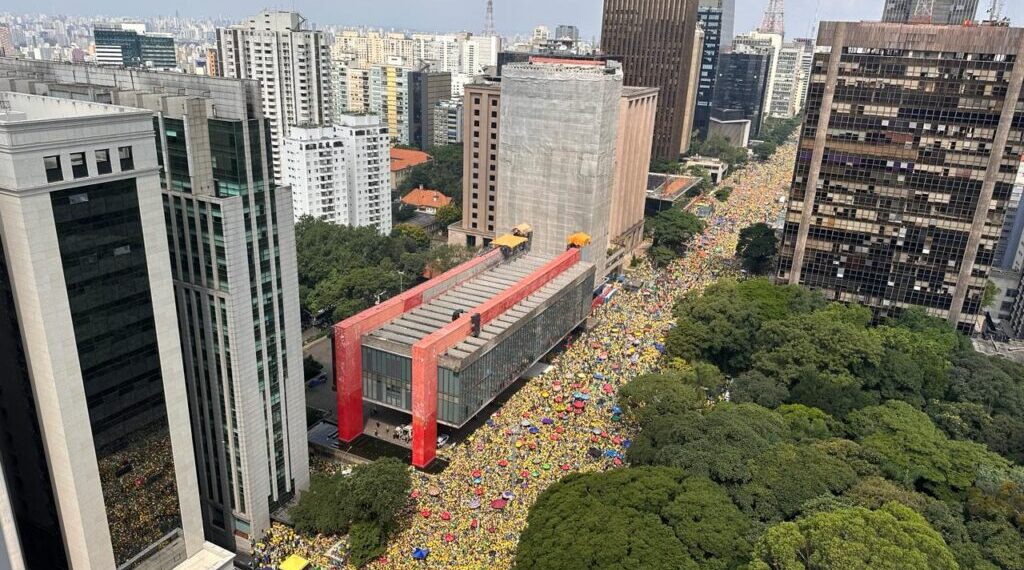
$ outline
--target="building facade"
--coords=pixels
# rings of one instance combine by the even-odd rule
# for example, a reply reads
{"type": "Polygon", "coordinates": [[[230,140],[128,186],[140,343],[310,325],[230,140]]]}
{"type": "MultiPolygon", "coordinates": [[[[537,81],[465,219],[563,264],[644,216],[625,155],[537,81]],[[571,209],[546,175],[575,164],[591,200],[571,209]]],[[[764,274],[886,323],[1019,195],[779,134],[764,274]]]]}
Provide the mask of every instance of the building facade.
{"type": "Polygon", "coordinates": [[[450,99],[452,90],[452,76],[450,72],[433,72],[425,71],[410,71],[408,79],[409,98],[408,143],[423,150],[428,150],[434,145],[434,111],[436,106],[442,102],[450,99]]]}
{"type": "Polygon", "coordinates": [[[659,103],[654,141],[654,158],[661,160],[674,160],[689,149],[693,122],[696,82],[690,82],[696,70],[691,69],[702,50],[696,41],[698,0],[605,0],[601,39],[602,49],[607,56],[621,61],[627,86],[659,87],[659,103]]]}
{"type": "Polygon", "coordinates": [[[632,254],[642,244],[644,235],[644,210],[648,175],[651,158],[653,134],[655,126],[658,92],[656,88],[623,87],[616,134],[615,153],[614,185],[611,198],[610,218],[608,229],[609,242],[607,246],[610,252],[605,268],[618,267],[630,259],[632,254]]]}
{"type": "Polygon", "coordinates": [[[807,109],[780,252],[779,279],[823,290],[830,299],[865,304],[881,318],[917,305],[969,332],[981,329],[982,300],[1024,149],[1021,104],[1023,30],[1018,28],[826,22],[820,28],[815,58],[807,109]]]}
{"type": "Polygon", "coordinates": [[[306,20],[297,13],[265,11],[240,24],[217,30],[217,42],[221,69],[223,77],[259,80],[261,87],[263,114],[270,122],[271,149],[273,154],[273,175],[277,183],[281,184],[281,142],[288,136],[291,126],[301,124],[330,124],[332,115],[330,58],[328,45],[322,32],[308,29],[306,20]]]}
{"type": "Polygon", "coordinates": [[[795,43],[785,43],[779,51],[773,82],[772,97],[768,106],[768,116],[772,118],[791,119],[799,113],[801,100],[800,93],[806,86],[803,76],[802,62],[804,45],[795,43]]]}
{"type": "Polygon", "coordinates": [[[305,397],[302,369],[298,306],[298,284],[290,188],[276,186],[272,178],[267,123],[261,112],[259,86],[254,82],[200,76],[3,59],[0,70],[37,81],[33,84],[10,83],[61,98],[110,102],[149,110],[160,177],[184,366],[206,536],[225,548],[248,548],[248,542],[269,527],[271,512],[308,485],[308,457],[305,439],[305,397]]]}
{"type": "Polygon", "coordinates": [[[771,69],[771,55],[734,47],[736,51],[722,54],[720,58],[713,110],[713,116],[722,121],[733,121],[740,118],[750,121],[750,134],[755,136],[759,133],[766,112],[767,92],[771,69]],[[732,114],[728,111],[739,111],[732,114]]]}
{"type": "Polygon", "coordinates": [[[709,8],[721,11],[722,16],[721,33],[721,42],[720,49],[724,51],[731,47],[732,41],[735,34],[735,0],[699,0],[699,6],[703,8],[709,8]]]}
{"type": "Polygon", "coordinates": [[[901,23],[915,22],[926,23],[958,25],[975,18],[980,0],[885,0],[882,18],[882,22],[901,23]]]}
{"type": "Polygon", "coordinates": [[[721,8],[711,7],[702,4],[698,10],[698,20],[704,33],[704,41],[702,45],[697,92],[697,97],[693,130],[700,133],[700,138],[707,138],[714,99],[714,86],[717,79],[717,73],[719,57],[722,46],[722,38],[723,13],[721,8]]]}
{"type": "Polygon", "coordinates": [[[97,64],[119,67],[144,67],[158,69],[174,69],[178,67],[176,59],[175,44],[173,36],[166,34],[141,33],[133,29],[124,29],[118,25],[97,25],[94,29],[95,55],[97,64]]]}
{"type": "MultiPolygon", "coordinates": [[[[553,255],[565,249],[567,236],[579,232],[588,233],[594,244],[608,244],[611,200],[614,183],[616,144],[623,76],[616,62],[575,62],[567,59],[549,62],[520,63],[505,65],[501,83],[500,135],[498,139],[497,168],[498,186],[495,223],[497,228],[511,228],[523,222],[533,227],[531,251],[540,255],[553,255]]],[[[606,249],[592,246],[583,252],[583,260],[595,264],[599,278],[604,275],[606,249]]],[[[479,169],[479,163],[471,163],[471,169],[479,169]]]]}
{"type": "Polygon", "coordinates": [[[493,81],[466,85],[463,103],[463,216],[457,226],[449,227],[449,243],[477,248],[489,244],[495,236],[495,217],[499,179],[498,143],[501,130],[501,84],[493,81]]]}
{"type": "Polygon", "coordinates": [[[294,217],[313,216],[335,224],[356,227],[372,226],[385,235],[390,234],[392,222],[389,140],[387,128],[375,115],[340,115],[333,127],[295,127],[292,133],[285,141],[285,180],[292,188],[294,217]]]}
{"type": "Polygon", "coordinates": [[[434,108],[433,135],[433,145],[438,146],[463,143],[463,100],[459,98],[439,102],[434,108]]]}
{"type": "Polygon", "coordinates": [[[369,73],[369,101],[368,108],[369,112],[378,115],[386,126],[393,143],[403,145],[409,145],[410,123],[410,69],[400,65],[379,65],[372,67],[369,73]]]}
{"type": "Polygon", "coordinates": [[[4,479],[15,494],[13,529],[27,540],[26,563],[35,568],[229,568],[233,557],[227,551],[205,543],[185,381],[159,186],[158,163],[152,139],[152,113],[142,110],[9,92],[0,94],[5,110],[0,116],[0,223],[5,267],[0,302],[15,309],[0,326],[2,348],[14,357],[11,396],[30,409],[4,421],[31,428],[15,454],[4,444],[4,479]],[[38,513],[19,513],[17,494],[27,484],[29,496],[43,499],[38,513]],[[24,479],[47,469],[38,480],[24,479]],[[54,515],[59,522],[59,533],[52,525],[54,515]]]}

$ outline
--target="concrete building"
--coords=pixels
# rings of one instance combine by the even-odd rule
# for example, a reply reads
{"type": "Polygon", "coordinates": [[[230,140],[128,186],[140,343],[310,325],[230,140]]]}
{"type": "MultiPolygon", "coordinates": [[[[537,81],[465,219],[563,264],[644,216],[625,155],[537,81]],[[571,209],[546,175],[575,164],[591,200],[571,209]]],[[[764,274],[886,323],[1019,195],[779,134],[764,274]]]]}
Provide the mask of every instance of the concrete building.
{"type": "Polygon", "coordinates": [[[632,255],[642,243],[644,238],[644,209],[648,172],[651,160],[653,134],[655,126],[658,93],[657,88],[623,87],[621,98],[615,146],[614,186],[612,192],[607,245],[609,252],[605,268],[618,268],[631,259],[632,255]]]}
{"type": "Polygon", "coordinates": [[[387,127],[375,115],[340,115],[333,127],[294,127],[284,146],[286,183],[292,187],[295,220],[307,215],[323,219],[335,224],[356,227],[372,226],[385,235],[390,234],[392,223],[389,140],[387,127]]]}
{"type": "Polygon", "coordinates": [[[712,117],[713,123],[717,117],[719,123],[737,120],[746,120],[750,122],[749,129],[752,136],[757,137],[768,111],[766,105],[770,100],[767,95],[771,71],[771,55],[736,45],[733,52],[725,53],[720,56],[712,117]]]}
{"type": "Polygon", "coordinates": [[[208,539],[224,547],[248,549],[249,538],[258,537],[270,526],[270,513],[308,485],[308,459],[305,438],[305,401],[301,348],[287,339],[301,338],[298,304],[298,285],[290,188],[275,186],[270,174],[270,151],[266,144],[268,125],[260,107],[260,92],[256,82],[202,76],[3,59],[0,63],[0,88],[5,73],[13,77],[10,86],[70,99],[104,101],[148,110],[160,178],[185,371],[199,478],[201,505],[208,539]]]}
{"type": "Polygon", "coordinates": [[[439,102],[434,109],[433,132],[433,142],[434,146],[457,144],[461,144],[463,140],[463,100],[459,98],[439,102]]]}
{"type": "Polygon", "coordinates": [[[695,132],[699,132],[700,139],[707,139],[714,100],[714,86],[717,79],[717,73],[719,57],[722,47],[722,35],[723,15],[722,8],[707,6],[702,3],[698,10],[698,21],[704,34],[700,61],[695,114],[693,128],[695,132]]]}
{"type": "Polygon", "coordinates": [[[574,25],[556,25],[555,38],[558,39],[568,39],[574,41],[580,41],[580,35],[579,28],[574,25]]]}
{"type": "Polygon", "coordinates": [[[258,80],[261,86],[263,113],[270,122],[271,147],[273,154],[273,171],[278,184],[282,183],[282,166],[281,145],[293,125],[306,124],[330,125],[332,116],[330,59],[326,41],[322,32],[308,29],[306,20],[297,12],[265,11],[238,25],[217,29],[217,42],[222,73],[225,77],[258,80]]]}
{"type": "Polygon", "coordinates": [[[451,72],[410,71],[408,79],[409,98],[408,143],[425,151],[429,150],[434,145],[434,110],[438,104],[451,98],[451,90],[452,77],[451,72]]]}
{"type": "Polygon", "coordinates": [[[0,56],[14,57],[16,54],[16,50],[11,32],[10,26],[5,24],[0,24],[0,56]]]}
{"type": "Polygon", "coordinates": [[[745,118],[743,110],[734,109],[728,110],[714,109],[709,127],[709,137],[722,136],[734,147],[743,148],[747,147],[750,141],[752,120],[745,118]]]}
{"type": "Polygon", "coordinates": [[[369,73],[369,100],[368,111],[379,116],[388,129],[392,142],[401,145],[409,145],[410,105],[410,69],[397,63],[393,65],[383,65],[373,66],[369,73]]]}
{"type": "Polygon", "coordinates": [[[901,23],[906,23],[910,22],[959,25],[968,20],[974,20],[980,0],[885,0],[882,18],[882,22],[901,23]],[[930,13],[930,20],[925,16],[930,13]]]}
{"type": "Polygon", "coordinates": [[[151,111],[8,92],[0,95],[0,229],[4,266],[0,304],[15,309],[0,324],[7,374],[2,407],[22,409],[14,416],[0,413],[5,484],[30,498],[43,498],[40,504],[25,504],[15,495],[10,506],[15,524],[4,523],[5,541],[21,538],[28,568],[230,568],[233,555],[205,541],[181,347],[178,336],[166,230],[161,204],[151,111]],[[7,537],[12,528],[20,537],[7,537]]]}
{"type": "Polygon", "coordinates": [[[773,82],[772,97],[768,106],[768,116],[772,118],[791,119],[799,114],[801,101],[800,92],[806,85],[803,79],[802,65],[804,45],[795,43],[785,43],[779,51],[773,82]]]}
{"type": "Polygon", "coordinates": [[[674,160],[689,149],[696,102],[697,72],[693,67],[700,59],[702,47],[697,40],[698,29],[697,22],[698,0],[605,0],[601,40],[602,51],[609,57],[622,62],[625,85],[659,88],[659,103],[654,141],[654,157],[660,160],[674,160]]]}
{"type": "Polygon", "coordinates": [[[139,28],[130,29],[122,25],[98,25],[94,29],[95,57],[98,64],[119,67],[144,67],[156,69],[177,69],[177,65],[174,38],[168,34],[160,34],[146,33],[144,25],[139,28]]]}
{"type": "Polygon", "coordinates": [[[336,325],[333,336],[338,403],[338,439],[348,443],[361,435],[366,427],[362,409],[366,403],[411,414],[412,433],[412,464],[420,469],[429,466],[436,454],[438,426],[462,427],[503,392],[586,318],[592,306],[595,277],[593,265],[581,260],[581,249],[562,247],[562,251],[548,257],[533,252],[529,238],[508,235],[495,241],[503,244],[450,271],[336,325]]]}
{"type": "Polygon", "coordinates": [[[709,8],[720,11],[721,16],[720,39],[721,37],[720,51],[726,51],[731,47],[732,41],[735,34],[735,0],[699,0],[699,7],[705,8],[709,8]]]}
{"type": "MultiPolygon", "coordinates": [[[[762,123],[770,116],[771,108],[774,97],[780,55],[783,45],[783,35],[774,33],[765,33],[758,31],[752,31],[735,37],[733,41],[733,53],[761,54],[769,56],[768,62],[767,79],[762,101],[763,111],[760,118],[762,123]]],[[[755,134],[760,132],[760,125],[752,125],[755,134]]]]}
{"type": "Polygon", "coordinates": [[[826,22],[820,27],[815,57],[807,112],[813,123],[805,126],[798,156],[780,252],[779,279],[823,290],[830,299],[867,305],[881,318],[916,305],[970,333],[981,329],[982,300],[1023,152],[1024,129],[1015,115],[1024,75],[1024,29],[998,26],[956,26],[826,22]]]}
{"type": "Polygon", "coordinates": [[[465,85],[463,120],[463,213],[462,220],[449,228],[449,243],[471,247],[488,245],[495,236],[495,217],[499,179],[498,142],[501,129],[501,84],[491,81],[465,85]]]}
{"type": "MultiPolygon", "coordinates": [[[[548,257],[564,250],[567,236],[577,232],[587,232],[595,244],[608,244],[611,199],[614,186],[616,146],[623,76],[616,62],[583,62],[537,58],[532,62],[505,65],[501,83],[501,102],[496,173],[500,190],[496,195],[495,214],[488,212],[487,223],[493,220],[497,228],[511,228],[526,222],[533,227],[531,252],[548,257]]],[[[595,264],[599,278],[604,275],[606,250],[598,246],[584,251],[583,260],[595,264]]],[[[479,164],[471,163],[471,169],[479,169],[479,164]]]]}

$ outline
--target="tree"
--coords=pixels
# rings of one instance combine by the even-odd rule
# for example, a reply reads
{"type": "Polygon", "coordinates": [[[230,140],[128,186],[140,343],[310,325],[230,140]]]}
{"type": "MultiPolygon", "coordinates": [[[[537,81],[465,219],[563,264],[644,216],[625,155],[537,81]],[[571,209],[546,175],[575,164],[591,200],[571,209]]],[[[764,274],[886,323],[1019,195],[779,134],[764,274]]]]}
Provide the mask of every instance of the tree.
{"type": "Polygon", "coordinates": [[[309,380],[319,374],[323,370],[324,366],[310,356],[305,356],[303,360],[304,379],[309,380]]]}
{"type": "Polygon", "coordinates": [[[704,222],[691,213],[678,208],[671,208],[658,214],[648,222],[648,227],[653,237],[653,247],[663,247],[671,250],[677,255],[684,254],[690,241],[694,235],[703,232],[705,226],[704,222]]]}
{"type": "Polygon", "coordinates": [[[643,424],[651,421],[658,417],[701,408],[707,401],[706,396],[691,383],[686,382],[685,375],[682,371],[667,369],[661,373],[641,375],[622,387],[618,393],[618,401],[622,406],[628,418],[635,422],[643,424]]]}
{"type": "Polygon", "coordinates": [[[961,496],[974,484],[976,475],[983,468],[1006,470],[1008,462],[987,450],[984,446],[970,442],[950,440],[931,422],[927,415],[904,402],[890,401],[883,405],[870,407],[851,413],[848,424],[850,431],[857,436],[863,446],[879,454],[882,459],[880,465],[886,476],[909,487],[922,490],[937,498],[945,500],[961,496]]]}
{"type": "Polygon", "coordinates": [[[430,238],[426,231],[421,227],[407,223],[404,223],[393,226],[391,237],[408,239],[415,244],[418,248],[429,247],[430,238]]]}
{"type": "Polygon", "coordinates": [[[737,568],[748,561],[752,545],[749,539],[753,526],[750,520],[733,504],[724,488],[708,479],[701,477],[691,477],[682,481],[680,491],[662,513],[665,522],[673,528],[675,535],[684,545],[692,559],[704,570],[723,570],[737,568]]]}
{"type": "Polygon", "coordinates": [[[801,404],[781,405],[777,410],[782,417],[788,429],[790,438],[794,441],[823,440],[832,437],[835,432],[841,430],[841,426],[829,415],[817,408],[808,407],[801,404]]]}
{"type": "Polygon", "coordinates": [[[787,520],[798,514],[806,501],[825,495],[837,495],[849,488],[857,481],[857,475],[852,468],[839,459],[829,455],[814,447],[787,443],[779,443],[769,448],[747,462],[751,478],[734,491],[737,504],[751,515],[764,522],[787,520]]]}
{"type": "Polygon", "coordinates": [[[399,194],[404,195],[409,191],[422,185],[426,188],[434,189],[451,198],[456,202],[461,202],[461,198],[463,171],[463,150],[461,144],[436,146],[431,149],[432,160],[414,167],[399,187],[399,194]]]}
{"type": "Polygon", "coordinates": [[[697,155],[717,158],[725,162],[730,165],[730,169],[738,168],[744,165],[748,160],[748,153],[746,149],[733,146],[729,143],[728,139],[721,135],[713,135],[704,140],[691,145],[691,155],[697,155]]]}
{"type": "Polygon", "coordinates": [[[758,275],[763,275],[770,269],[777,250],[777,239],[775,233],[767,224],[758,223],[741,230],[736,251],[742,262],[743,267],[746,271],[758,275]]]}
{"type": "Polygon", "coordinates": [[[769,141],[763,141],[755,146],[753,150],[754,154],[759,160],[764,161],[768,160],[776,152],[778,147],[776,143],[769,141]]]}
{"type": "Polygon", "coordinates": [[[785,569],[790,570],[827,568],[887,570],[953,570],[959,568],[953,555],[940,536],[921,515],[898,503],[888,503],[878,510],[856,507],[817,513],[794,522],[784,522],[769,528],[756,543],[751,570],[785,569]]]}
{"type": "Polygon", "coordinates": [[[448,204],[437,209],[435,217],[435,221],[446,231],[450,225],[462,219],[462,211],[460,207],[454,204],[448,204]]]}
{"type": "Polygon", "coordinates": [[[525,570],[594,570],[620,568],[640,568],[656,570],[697,570],[698,565],[662,515],[680,492],[687,475],[679,469],[655,468],[631,468],[600,473],[571,475],[554,484],[542,493],[530,510],[526,528],[520,537],[514,567],[525,570]]]}
{"type": "Polygon", "coordinates": [[[658,416],[642,424],[640,433],[628,450],[628,458],[634,465],[660,465],[684,468],[693,475],[706,476],[717,482],[725,484],[745,482],[750,476],[750,460],[786,437],[786,429],[781,416],[775,412],[753,404],[735,404],[723,402],[704,412],[689,412],[658,416]]]}
{"type": "Polygon", "coordinates": [[[714,194],[714,198],[721,202],[725,202],[729,199],[734,187],[728,186],[717,190],[714,194]]]}

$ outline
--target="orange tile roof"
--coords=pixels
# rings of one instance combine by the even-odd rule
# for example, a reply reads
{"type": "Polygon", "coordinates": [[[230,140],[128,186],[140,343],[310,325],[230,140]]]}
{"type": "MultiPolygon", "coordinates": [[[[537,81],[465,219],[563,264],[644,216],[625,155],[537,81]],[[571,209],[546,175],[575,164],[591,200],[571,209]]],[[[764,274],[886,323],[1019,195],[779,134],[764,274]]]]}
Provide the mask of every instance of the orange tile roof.
{"type": "Polygon", "coordinates": [[[407,205],[416,207],[433,208],[438,208],[451,204],[451,199],[438,191],[429,189],[425,189],[421,187],[413,190],[401,198],[401,202],[407,205]]]}
{"type": "Polygon", "coordinates": [[[395,148],[390,148],[391,168],[391,172],[395,172],[400,171],[422,164],[431,160],[431,156],[425,152],[414,150],[395,148]]]}

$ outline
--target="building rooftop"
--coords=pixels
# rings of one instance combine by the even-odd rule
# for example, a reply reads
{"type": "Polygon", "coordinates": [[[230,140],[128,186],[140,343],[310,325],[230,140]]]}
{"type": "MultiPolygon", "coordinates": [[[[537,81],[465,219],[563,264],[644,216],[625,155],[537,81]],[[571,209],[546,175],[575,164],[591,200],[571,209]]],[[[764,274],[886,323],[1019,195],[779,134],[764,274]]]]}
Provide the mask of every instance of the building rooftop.
{"type": "MultiPolygon", "coordinates": [[[[549,262],[551,258],[528,254],[499,264],[462,283],[436,298],[372,331],[363,338],[363,345],[410,357],[413,345],[452,322],[457,312],[469,312],[505,291],[549,262]]],[[[441,364],[454,369],[462,362],[486,346],[493,340],[586,273],[592,265],[587,263],[576,264],[481,328],[480,336],[470,336],[446,351],[441,360],[441,364]]]]}
{"type": "Polygon", "coordinates": [[[683,195],[686,191],[700,183],[700,179],[696,177],[680,175],[673,175],[657,173],[648,173],[647,192],[648,197],[664,200],[675,201],[683,195]]]}
{"type": "Polygon", "coordinates": [[[403,204],[420,208],[439,208],[451,204],[451,199],[437,190],[427,189],[421,187],[413,190],[401,198],[403,204]]]}
{"type": "Polygon", "coordinates": [[[391,171],[394,172],[400,171],[425,163],[431,160],[431,156],[424,152],[416,150],[396,148],[390,149],[391,163],[391,171]]]}
{"type": "Polygon", "coordinates": [[[11,92],[0,92],[0,124],[77,118],[97,116],[139,113],[150,113],[139,109],[81,101],[11,92]]]}

